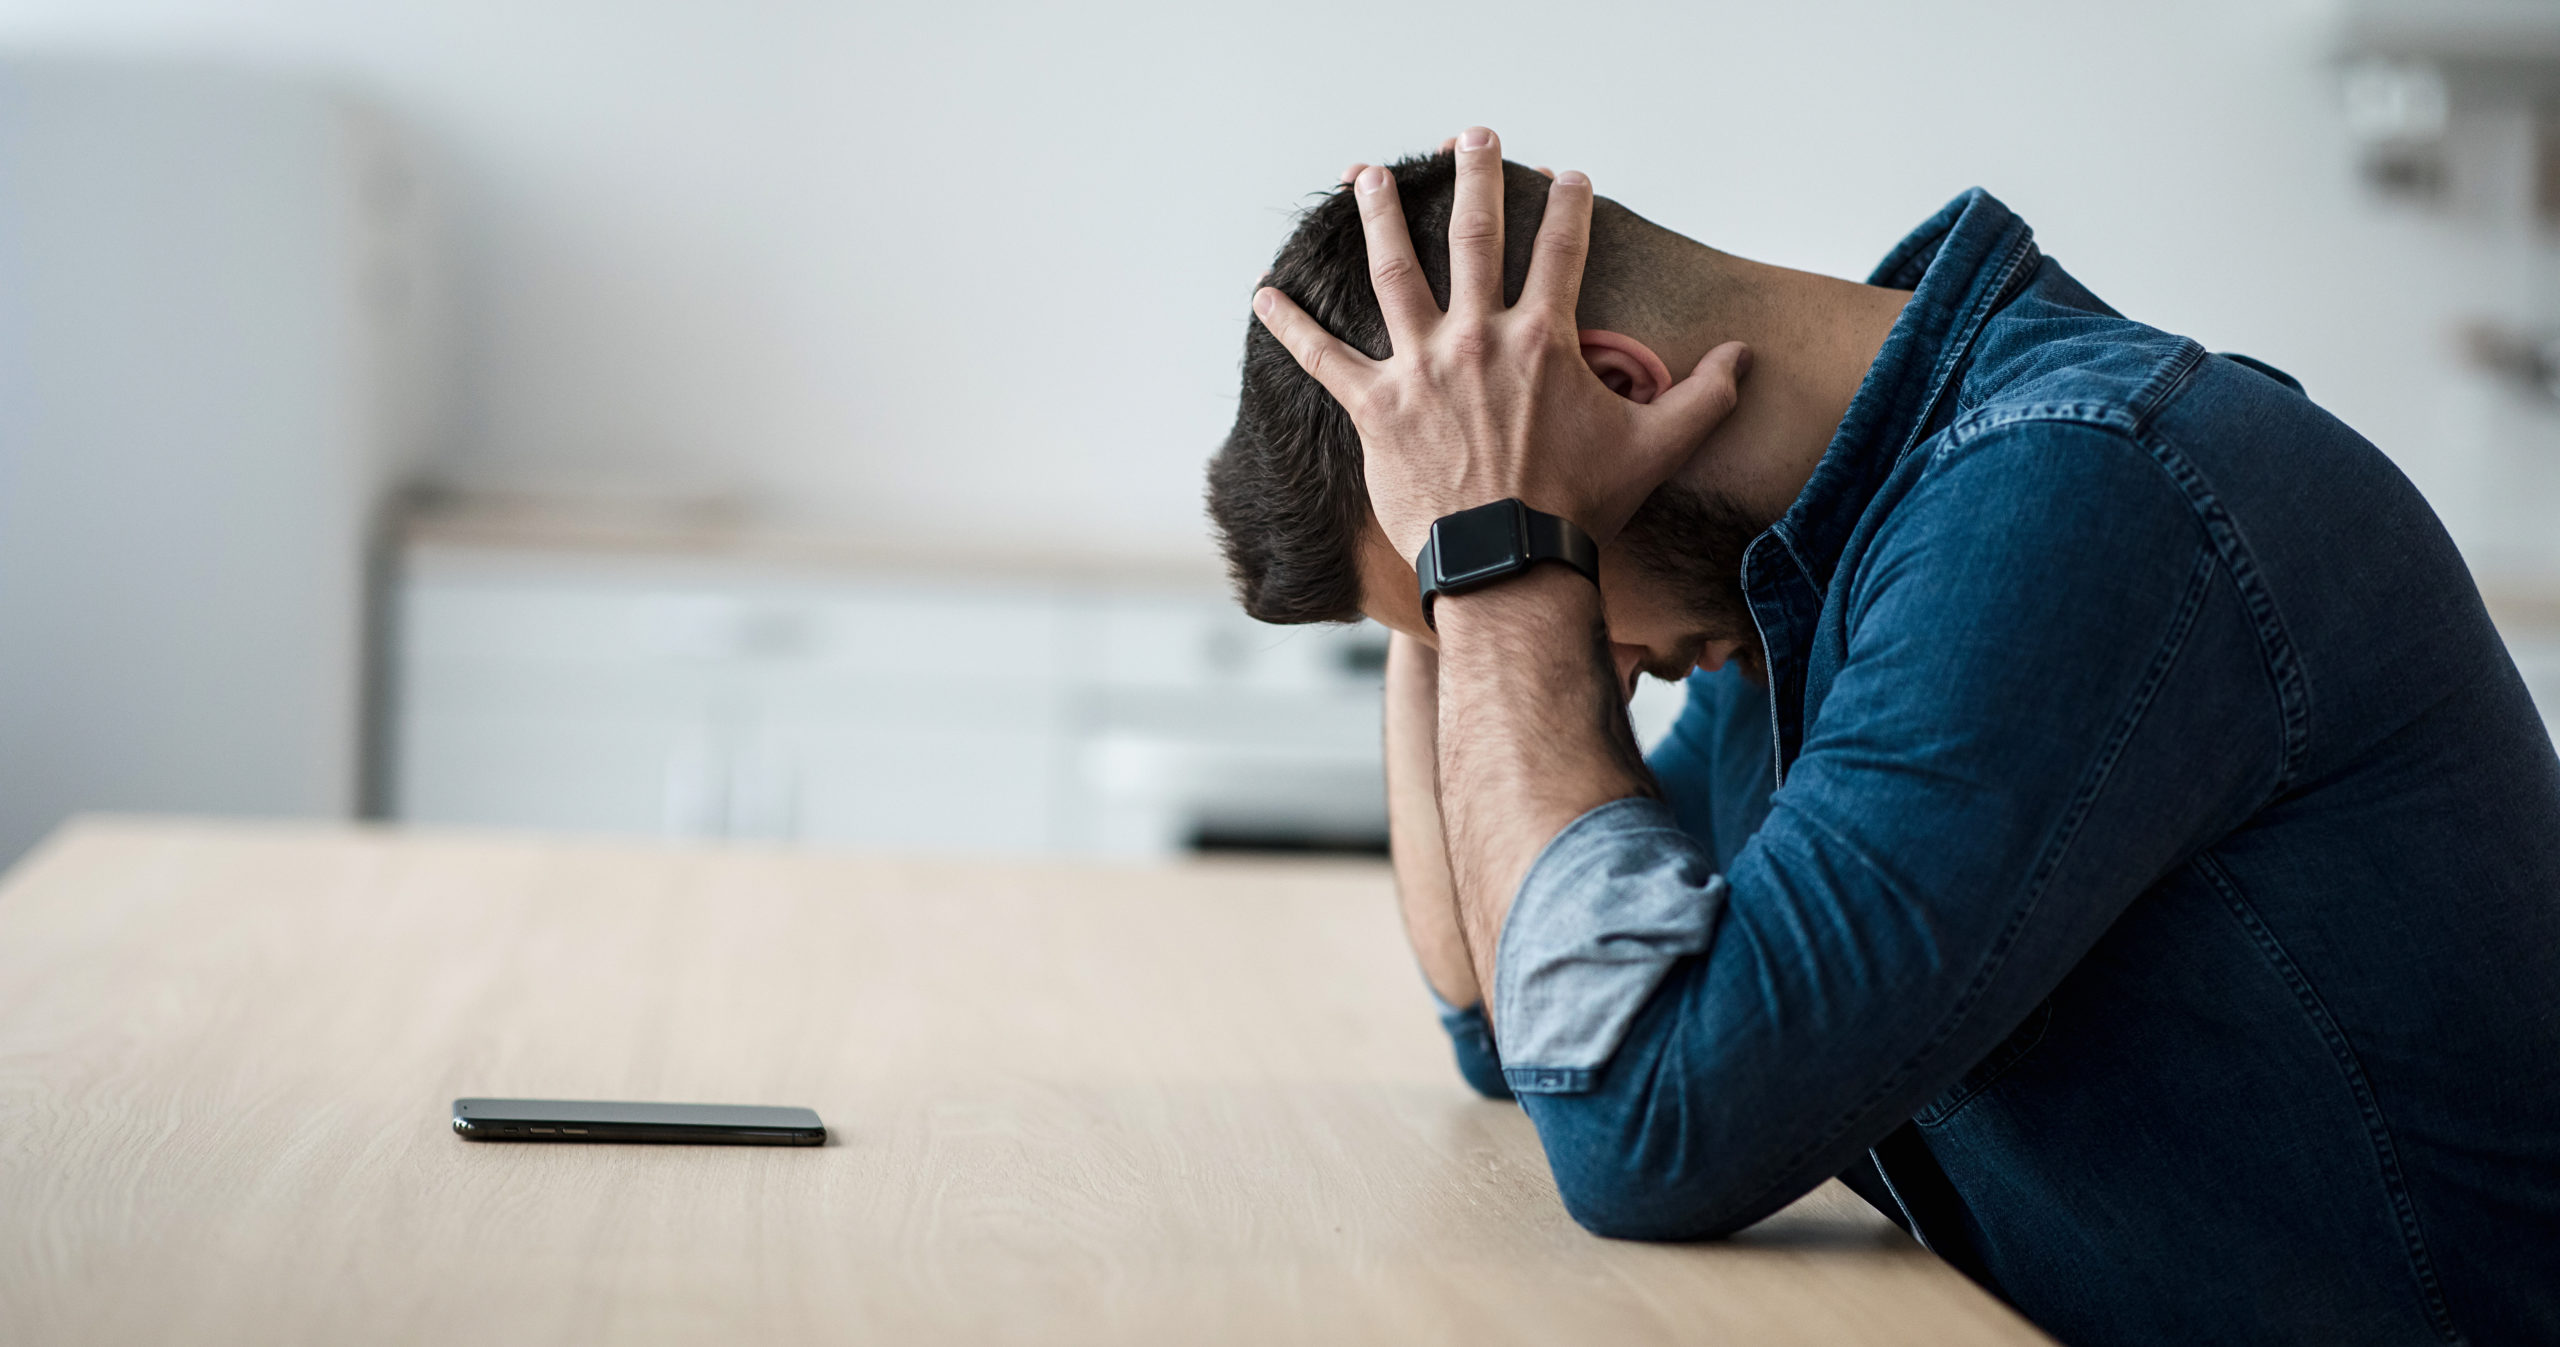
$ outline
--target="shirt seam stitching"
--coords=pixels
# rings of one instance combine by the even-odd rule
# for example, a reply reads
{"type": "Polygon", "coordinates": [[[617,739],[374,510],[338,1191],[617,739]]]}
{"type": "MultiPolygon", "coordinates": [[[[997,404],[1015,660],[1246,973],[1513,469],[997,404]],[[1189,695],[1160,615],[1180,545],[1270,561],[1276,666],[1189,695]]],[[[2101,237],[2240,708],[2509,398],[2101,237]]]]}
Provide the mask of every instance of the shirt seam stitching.
{"type": "Polygon", "coordinates": [[[1810,1157],[1845,1134],[1902,1084],[1965,1023],[2006,962],[2019,932],[2040,905],[2054,874],[2058,872],[2090,811],[2192,635],[2217,564],[2211,548],[2201,546],[2177,611],[2130,703],[2121,714],[2034,868],[2026,895],[2012,913],[1983,964],[1933,1034],[1816,1141],[1797,1150],[1776,1168],[1776,1175],[1745,1207],[1763,1203],[1810,1157]]]}
{"type": "Polygon", "coordinates": [[[1982,1079],[1960,1087],[1961,1093],[1941,1111],[1935,1101],[1914,1114],[1912,1122],[1925,1129],[1939,1128],[1958,1117],[2002,1079],[2034,1053],[2049,1033],[2053,1016],[2052,1000],[2049,996],[2029,1012],[2019,1029],[2033,1028],[2022,1041],[2016,1037],[2017,1031],[1991,1054],[2000,1059],[1982,1079]]]}
{"type": "Polygon", "coordinates": [[[2310,738],[2311,694],[2308,680],[2275,599],[2240,528],[2198,467],[2157,431],[2146,430],[2134,438],[2185,497],[2241,601],[2258,638],[2260,658],[2272,685],[2278,718],[2278,768],[2260,804],[2284,793],[2301,769],[2310,738]]]}
{"type": "Polygon", "coordinates": [[[2302,1013],[2322,1039],[2358,1106],[2380,1179],[2402,1237],[2404,1255],[2420,1290],[2430,1323],[2442,1343],[2457,1344],[2466,1341],[2451,1317],[2398,1156],[2392,1131],[2357,1054],[2313,984],[2249,902],[2236,879],[2210,852],[2197,857],[2197,864],[2260,953],[2293,994],[2302,1013]]]}
{"type": "Polygon", "coordinates": [[[1938,467],[1959,448],[1995,431],[2033,422],[2081,425],[2118,431],[2150,457],[2185,501],[2229,577],[2251,623],[2277,705],[2278,767],[2261,803],[2279,797],[2297,780],[2309,749],[2313,692],[2272,590],[2268,587],[2237,520],[2230,515],[2200,469],[2149,423],[2162,404],[2200,368],[2204,352],[2190,341],[2185,361],[2151,381],[2161,389],[2150,408],[2137,415],[2116,404],[2084,402],[2043,403],[1999,409],[1996,414],[1977,414],[1948,429],[1947,442],[1932,454],[1938,467]]]}

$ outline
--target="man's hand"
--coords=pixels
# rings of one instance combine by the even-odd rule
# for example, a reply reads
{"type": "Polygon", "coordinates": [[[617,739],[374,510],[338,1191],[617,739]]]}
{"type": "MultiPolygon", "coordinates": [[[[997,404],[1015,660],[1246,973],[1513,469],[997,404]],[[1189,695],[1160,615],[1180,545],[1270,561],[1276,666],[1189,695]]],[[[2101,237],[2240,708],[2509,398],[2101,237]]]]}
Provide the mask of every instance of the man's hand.
{"type": "Polygon", "coordinates": [[[1691,375],[1647,405],[1611,393],[1582,358],[1575,315],[1589,236],[1592,194],[1588,178],[1570,169],[1554,178],[1528,277],[1517,305],[1503,304],[1504,183],[1499,142],[1488,129],[1474,127],[1456,139],[1458,168],[1450,230],[1450,304],[1443,313],[1419,268],[1389,171],[1365,166],[1353,178],[1375,289],[1392,344],[1390,359],[1376,362],[1328,333],[1277,288],[1256,291],[1255,311],[1298,362],[1346,408],[1360,436],[1372,507],[1389,541],[1408,561],[1419,552],[1436,518],[1508,497],[1565,517],[1605,544],[1649,494],[1683,464],[1734,405],[1748,356],[1740,342],[1710,350],[1691,375]]]}

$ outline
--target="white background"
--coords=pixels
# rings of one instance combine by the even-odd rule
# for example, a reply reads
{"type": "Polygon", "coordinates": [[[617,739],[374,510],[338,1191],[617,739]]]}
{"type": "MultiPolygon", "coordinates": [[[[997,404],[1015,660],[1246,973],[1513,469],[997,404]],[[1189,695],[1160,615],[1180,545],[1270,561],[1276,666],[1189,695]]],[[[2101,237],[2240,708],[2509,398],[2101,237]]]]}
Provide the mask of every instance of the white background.
{"type": "Polygon", "coordinates": [[[1767,260],[1855,276],[1947,197],[1977,182],[2006,197],[2082,280],[2128,314],[2278,363],[2399,459],[2468,537],[2534,532],[2498,514],[2516,476],[2495,442],[2523,422],[2455,367],[2449,330],[2461,315],[2535,312],[2534,245],[2478,182],[2438,214],[2379,204],[2357,184],[2329,60],[2327,9],[2308,0],[2159,0],[2153,3],[1477,3],[819,3],[797,0],[0,0],[0,49],[211,59],[301,72],[357,90],[422,136],[448,186],[460,322],[458,404],[432,472],[469,488],[713,494],[810,522],[956,539],[1201,557],[1198,467],[1227,424],[1248,290],[1300,204],[1347,160],[1420,148],[1474,120],[1497,126],[1518,158],[1587,169],[1605,192],[1712,244],[1767,260]]]}

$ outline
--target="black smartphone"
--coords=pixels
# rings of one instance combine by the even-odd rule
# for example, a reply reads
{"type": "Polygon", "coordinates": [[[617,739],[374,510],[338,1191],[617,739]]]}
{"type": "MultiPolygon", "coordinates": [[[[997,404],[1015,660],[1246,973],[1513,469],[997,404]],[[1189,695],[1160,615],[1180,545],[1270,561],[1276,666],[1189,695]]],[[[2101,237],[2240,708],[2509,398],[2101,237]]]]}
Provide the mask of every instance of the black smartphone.
{"type": "Polygon", "coordinates": [[[822,1146],[827,1133],[817,1114],[806,1108],[756,1106],[465,1098],[453,1102],[453,1129],[465,1139],[485,1141],[675,1143],[822,1146]]]}

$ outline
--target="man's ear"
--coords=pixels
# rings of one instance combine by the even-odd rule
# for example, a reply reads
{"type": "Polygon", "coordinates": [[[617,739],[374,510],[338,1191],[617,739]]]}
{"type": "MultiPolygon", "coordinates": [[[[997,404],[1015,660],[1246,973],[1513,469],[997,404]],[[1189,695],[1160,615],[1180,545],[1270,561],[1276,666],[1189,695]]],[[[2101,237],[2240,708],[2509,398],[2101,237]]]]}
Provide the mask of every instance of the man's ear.
{"type": "Polygon", "coordinates": [[[1663,360],[1645,343],[1621,333],[1598,329],[1583,329],[1578,333],[1581,353],[1592,370],[1614,393],[1640,404],[1650,403],[1672,386],[1673,380],[1663,360]]]}

